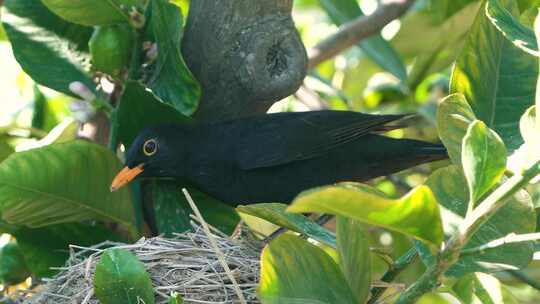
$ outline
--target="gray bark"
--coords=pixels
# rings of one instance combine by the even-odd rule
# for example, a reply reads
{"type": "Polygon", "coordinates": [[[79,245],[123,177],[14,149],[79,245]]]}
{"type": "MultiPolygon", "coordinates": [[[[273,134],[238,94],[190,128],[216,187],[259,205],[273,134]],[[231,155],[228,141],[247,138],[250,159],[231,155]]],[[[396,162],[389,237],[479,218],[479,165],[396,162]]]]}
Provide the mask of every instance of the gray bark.
{"type": "Polygon", "coordinates": [[[190,10],[187,22],[182,51],[187,64],[201,85],[203,93],[199,107],[194,116],[199,119],[214,120],[233,118],[266,112],[273,103],[295,92],[301,84],[307,72],[307,57],[305,49],[291,17],[292,0],[191,0],[190,10]]]}

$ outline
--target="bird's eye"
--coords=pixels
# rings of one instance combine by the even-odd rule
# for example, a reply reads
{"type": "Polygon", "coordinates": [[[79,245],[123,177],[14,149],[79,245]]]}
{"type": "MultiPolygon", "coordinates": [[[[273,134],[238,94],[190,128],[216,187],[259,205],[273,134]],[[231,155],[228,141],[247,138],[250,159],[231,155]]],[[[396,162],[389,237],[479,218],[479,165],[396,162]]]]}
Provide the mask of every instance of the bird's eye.
{"type": "Polygon", "coordinates": [[[143,151],[146,156],[150,156],[154,155],[157,151],[158,145],[156,140],[154,139],[150,139],[145,142],[143,146],[143,151]]]}

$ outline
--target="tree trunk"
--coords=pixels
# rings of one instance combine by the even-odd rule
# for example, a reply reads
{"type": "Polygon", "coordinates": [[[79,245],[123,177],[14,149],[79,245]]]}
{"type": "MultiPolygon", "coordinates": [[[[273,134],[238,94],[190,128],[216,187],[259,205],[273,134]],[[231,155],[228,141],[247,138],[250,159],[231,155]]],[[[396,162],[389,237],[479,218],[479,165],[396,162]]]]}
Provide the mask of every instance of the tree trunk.
{"type": "Polygon", "coordinates": [[[233,118],[266,112],[273,103],[295,92],[301,84],[307,72],[307,55],[303,44],[293,22],[291,15],[293,0],[191,0],[182,51],[187,64],[202,86],[203,95],[195,117],[199,119],[214,120],[233,118]]]}

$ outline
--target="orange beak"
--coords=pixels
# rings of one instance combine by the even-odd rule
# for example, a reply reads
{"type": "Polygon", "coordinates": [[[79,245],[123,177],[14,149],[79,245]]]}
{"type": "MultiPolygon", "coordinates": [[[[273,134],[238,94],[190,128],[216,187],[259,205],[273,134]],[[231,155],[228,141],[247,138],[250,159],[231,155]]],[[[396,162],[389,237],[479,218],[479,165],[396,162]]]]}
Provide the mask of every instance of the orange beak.
{"type": "Polygon", "coordinates": [[[133,180],[133,179],[144,171],[143,167],[143,163],[133,168],[125,167],[117,174],[113,180],[110,188],[111,192],[113,192],[124,186],[133,180]]]}

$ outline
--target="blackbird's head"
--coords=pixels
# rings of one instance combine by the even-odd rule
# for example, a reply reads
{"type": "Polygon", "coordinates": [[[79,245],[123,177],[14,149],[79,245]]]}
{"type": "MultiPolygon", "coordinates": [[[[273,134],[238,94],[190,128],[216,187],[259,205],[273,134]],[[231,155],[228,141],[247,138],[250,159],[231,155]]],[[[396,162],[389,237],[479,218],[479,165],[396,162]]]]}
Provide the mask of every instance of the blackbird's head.
{"type": "Polygon", "coordinates": [[[111,185],[111,191],[115,191],[127,184],[137,177],[169,177],[174,175],[171,171],[172,160],[171,155],[173,156],[167,135],[173,132],[166,126],[160,126],[152,128],[148,128],[142,131],[137,137],[129,149],[126,154],[125,166],[115,177],[111,185]]]}

